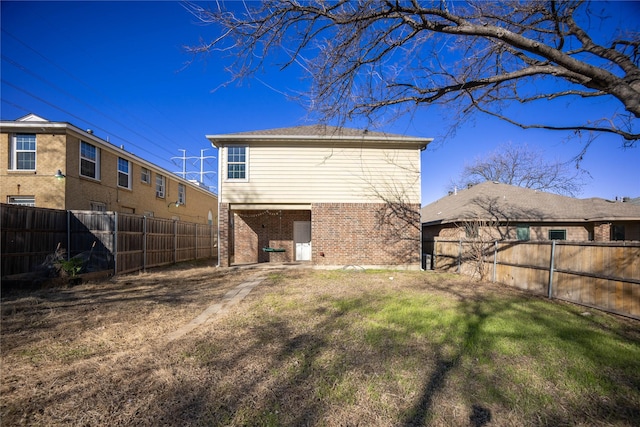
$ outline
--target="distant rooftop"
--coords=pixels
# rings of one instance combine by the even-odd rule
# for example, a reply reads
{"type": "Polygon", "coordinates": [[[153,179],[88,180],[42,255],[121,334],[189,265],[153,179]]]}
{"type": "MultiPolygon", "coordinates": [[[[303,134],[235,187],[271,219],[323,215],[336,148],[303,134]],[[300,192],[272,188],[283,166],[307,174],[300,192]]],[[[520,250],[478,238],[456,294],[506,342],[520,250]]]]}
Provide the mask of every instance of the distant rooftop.
{"type": "Polygon", "coordinates": [[[628,202],[612,201],[600,198],[579,199],[500,183],[485,182],[444,197],[422,208],[421,219],[423,224],[442,224],[476,219],[522,221],[555,221],[578,222],[606,220],[640,220],[640,206],[628,202]]]}

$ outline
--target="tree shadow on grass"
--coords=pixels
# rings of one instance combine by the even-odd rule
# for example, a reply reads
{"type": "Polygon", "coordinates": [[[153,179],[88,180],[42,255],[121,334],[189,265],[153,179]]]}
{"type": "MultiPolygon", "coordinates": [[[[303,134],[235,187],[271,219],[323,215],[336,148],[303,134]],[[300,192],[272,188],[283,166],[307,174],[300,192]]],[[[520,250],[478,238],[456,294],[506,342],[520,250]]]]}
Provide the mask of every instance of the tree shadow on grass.
{"type": "MultiPolygon", "coordinates": [[[[65,409],[77,403],[87,424],[190,425],[425,425],[443,423],[474,426],[510,424],[503,416],[517,403],[509,393],[514,378],[498,364],[508,361],[510,369],[519,369],[518,363],[537,359],[546,349],[535,348],[543,335],[550,335],[557,341],[569,341],[593,364],[608,354],[597,342],[602,339],[597,329],[578,334],[585,323],[558,322],[559,309],[547,309],[539,298],[520,295],[486,295],[477,287],[441,282],[421,283],[406,297],[399,297],[394,290],[364,286],[361,291],[342,296],[330,294],[309,298],[306,287],[298,290],[301,299],[284,302],[267,290],[255,297],[254,303],[179,340],[143,351],[124,353],[109,360],[76,364],[24,400],[10,403],[13,408],[25,408],[35,414],[31,421],[38,421],[38,407],[52,415],[47,419],[65,419],[65,409]],[[497,340],[506,338],[521,345],[527,353],[510,360],[492,360],[497,340]],[[516,317],[527,319],[533,326],[524,330],[489,328],[497,320],[507,322],[516,317]],[[463,412],[451,419],[441,406],[444,393],[454,394],[463,412]],[[405,382],[418,378],[417,393],[408,395],[405,382]],[[420,306],[428,302],[432,306],[427,310],[420,306]]],[[[619,393],[600,399],[586,393],[584,403],[569,402],[569,409],[537,402],[535,418],[523,410],[513,419],[535,425],[560,425],[602,423],[631,424],[640,417],[640,393],[632,389],[640,384],[639,374],[624,376],[623,363],[639,369],[638,352],[627,349],[625,354],[607,368],[630,393],[627,399],[619,393]]],[[[284,287],[286,280],[265,287],[284,287]]],[[[373,276],[359,275],[359,280],[371,281],[373,276]]],[[[577,366],[577,377],[584,373],[577,366]]],[[[296,280],[305,282],[297,272],[296,280]]]]}
{"type": "MultiPolygon", "coordinates": [[[[432,289],[450,296],[456,301],[451,307],[456,313],[449,323],[439,322],[438,313],[424,313],[434,318],[407,322],[389,316],[384,322],[374,316],[395,296],[370,293],[347,299],[327,298],[307,314],[314,324],[299,328],[285,316],[271,315],[266,322],[260,317],[240,339],[245,343],[232,351],[208,354],[202,361],[226,383],[214,394],[200,393],[191,395],[196,399],[205,398],[208,402],[194,402],[195,407],[207,408],[197,422],[214,425],[348,425],[353,424],[417,426],[445,422],[476,427],[492,423],[509,424],[504,415],[536,425],[589,424],[595,420],[628,423],[640,417],[637,391],[627,398],[617,394],[598,400],[587,394],[582,402],[578,391],[578,401],[563,401],[561,405],[545,405],[545,390],[525,390],[536,385],[515,384],[516,378],[498,364],[505,361],[514,371],[540,368],[517,366],[518,360],[536,360],[544,349],[535,349],[543,336],[551,335],[554,340],[567,340],[581,324],[558,327],[557,312],[539,313],[541,299],[522,295],[490,298],[475,291],[435,284],[432,289]],[[423,379],[419,394],[408,399],[396,380],[381,383],[396,390],[383,390],[388,396],[397,395],[393,414],[372,404],[368,409],[359,408],[363,387],[375,393],[376,384],[362,385],[352,379],[392,375],[384,370],[408,357],[424,358],[424,368],[414,373],[423,379]],[[482,360],[492,357],[497,340],[509,339],[526,351],[510,360],[482,360]],[[488,328],[493,320],[507,321],[514,317],[529,319],[540,328],[522,331],[508,329],[492,331],[488,328]],[[443,393],[458,393],[457,403],[466,405],[456,419],[447,419],[441,407],[443,393]],[[430,321],[434,321],[433,334],[427,352],[416,354],[414,339],[424,339],[430,321]],[[517,408],[519,398],[535,400],[528,408],[517,408]],[[376,329],[358,330],[354,325],[364,318],[366,327],[376,329]],[[512,394],[514,386],[522,396],[514,398],[512,394]],[[362,344],[372,339],[371,347],[362,344]],[[211,402],[225,402],[214,407],[211,402]]],[[[599,333],[585,334],[572,344],[584,351],[585,357],[594,362],[604,357],[605,353],[588,341],[599,339],[599,333]]],[[[634,353],[630,352],[612,369],[617,370],[621,363],[639,364],[630,358],[634,353]]],[[[637,376],[625,380],[630,389],[639,383],[637,376]]],[[[206,347],[210,341],[205,335],[198,343],[206,347]]]]}
{"type": "MultiPolygon", "coordinates": [[[[433,412],[433,400],[435,395],[444,388],[448,376],[459,367],[463,359],[467,354],[467,349],[477,347],[482,331],[482,327],[486,320],[500,310],[510,309],[510,304],[496,305],[489,311],[483,308],[483,301],[478,296],[470,297],[468,289],[465,293],[458,292],[451,288],[440,288],[460,301],[459,306],[465,308],[457,320],[457,327],[462,328],[461,341],[457,342],[460,331],[449,333],[442,343],[455,345],[448,347],[457,349],[446,357],[439,348],[435,348],[436,358],[435,366],[430,376],[424,385],[419,399],[402,424],[407,427],[420,426],[429,421],[433,412]]],[[[490,409],[476,404],[471,406],[470,426],[479,427],[485,425],[492,417],[490,409]]]]}
{"type": "MultiPolygon", "coordinates": [[[[465,359],[490,356],[497,345],[513,344],[517,349],[511,357],[508,353],[498,353],[507,363],[506,367],[496,363],[494,375],[474,378],[476,388],[491,388],[490,400],[504,408],[515,407],[515,411],[525,414],[533,408],[525,406],[519,408],[510,390],[520,386],[520,399],[531,399],[537,408],[530,421],[531,425],[567,425],[601,423],[635,423],[640,417],[640,335],[629,332],[629,321],[637,326],[634,320],[616,318],[612,315],[596,311],[585,318],[576,314],[585,311],[580,307],[504,288],[502,292],[513,296],[501,295],[499,287],[493,297],[478,297],[468,290],[460,291],[455,288],[436,284],[432,287],[456,296],[464,318],[460,323],[465,329],[462,350],[451,359],[455,366],[445,365],[448,369],[433,373],[433,377],[449,374],[465,359]],[[520,372],[528,376],[534,383],[517,385],[515,379],[520,372]],[[497,322],[518,324],[517,328],[508,327],[497,330],[493,327],[497,322]]],[[[482,406],[474,403],[470,418],[471,426],[490,418],[496,421],[496,415],[482,406]]],[[[422,401],[429,402],[435,391],[429,382],[424,387],[422,401]]],[[[418,421],[428,419],[429,406],[419,407],[418,413],[423,415],[418,421]]],[[[487,283],[477,285],[495,287],[487,283]]]]}

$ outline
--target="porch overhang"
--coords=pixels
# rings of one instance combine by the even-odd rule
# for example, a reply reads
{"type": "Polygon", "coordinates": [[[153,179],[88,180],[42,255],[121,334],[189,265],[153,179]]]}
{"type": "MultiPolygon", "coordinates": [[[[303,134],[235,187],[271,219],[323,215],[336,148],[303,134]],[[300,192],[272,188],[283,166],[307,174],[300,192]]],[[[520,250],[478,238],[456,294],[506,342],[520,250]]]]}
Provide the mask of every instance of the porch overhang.
{"type": "Polygon", "coordinates": [[[229,205],[229,210],[311,210],[311,204],[279,204],[275,203],[261,204],[243,204],[233,203],[229,205]]]}

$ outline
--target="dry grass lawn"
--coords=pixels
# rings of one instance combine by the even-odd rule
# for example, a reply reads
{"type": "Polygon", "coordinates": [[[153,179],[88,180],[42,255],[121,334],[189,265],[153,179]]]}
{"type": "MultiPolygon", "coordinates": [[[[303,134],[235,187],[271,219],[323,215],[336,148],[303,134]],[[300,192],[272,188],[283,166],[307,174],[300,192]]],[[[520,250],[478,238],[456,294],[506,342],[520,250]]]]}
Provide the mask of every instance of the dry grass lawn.
{"type": "Polygon", "coordinates": [[[473,283],[462,277],[424,272],[277,270],[225,270],[199,264],[118,277],[104,282],[26,292],[2,292],[1,425],[53,426],[57,425],[294,426],[388,426],[637,425],[640,418],[640,326],[639,322],[525,294],[499,285],[473,283]],[[166,339],[236,287],[257,274],[266,277],[244,300],[174,341],[166,339]]]}

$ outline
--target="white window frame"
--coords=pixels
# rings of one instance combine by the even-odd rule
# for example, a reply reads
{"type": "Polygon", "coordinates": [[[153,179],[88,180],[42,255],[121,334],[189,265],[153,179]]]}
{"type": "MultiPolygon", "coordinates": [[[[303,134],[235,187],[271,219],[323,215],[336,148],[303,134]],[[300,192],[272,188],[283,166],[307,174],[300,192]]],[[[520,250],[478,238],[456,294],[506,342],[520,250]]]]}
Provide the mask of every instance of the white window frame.
{"type": "Polygon", "coordinates": [[[249,181],[249,147],[246,145],[231,145],[227,147],[225,155],[226,167],[226,181],[243,182],[249,181]],[[230,149],[236,149],[239,148],[244,148],[244,162],[236,161],[230,161],[229,157],[231,153],[230,149]],[[244,164],[244,177],[230,177],[230,165],[241,165],[244,164]]]}
{"type": "Polygon", "coordinates": [[[96,146],[85,141],[80,140],[79,149],[79,175],[82,177],[96,180],[100,181],[100,148],[96,146]],[[86,175],[82,173],[82,161],[90,162],[95,165],[95,176],[86,175]],[[83,144],[95,148],[95,159],[83,156],[82,150],[83,144]]]}
{"type": "Polygon", "coordinates": [[[37,167],[37,135],[30,133],[17,133],[12,136],[11,143],[10,166],[10,170],[21,171],[35,171],[37,167]],[[34,158],[33,162],[35,166],[32,168],[18,168],[18,153],[33,153],[34,158]],[[33,150],[18,149],[17,146],[19,136],[33,136],[35,145],[33,150]]]}
{"type": "Polygon", "coordinates": [[[156,192],[156,197],[164,199],[166,196],[166,179],[163,175],[157,174],[156,175],[156,182],[155,186],[156,192]]]}
{"type": "Polygon", "coordinates": [[[145,184],[149,184],[150,186],[151,180],[151,173],[150,169],[143,167],[141,169],[141,182],[145,184]]]}
{"type": "Polygon", "coordinates": [[[7,204],[13,205],[28,206],[35,207],[35,196],[7,196],[7,204]]]}
{"type": "Polygon", "coordinates": [[[178,203],[182,205],[186,204],[186,186],[183,184],[178,183],[178,195],[177,199],[178,203]]]}
{"type": "Polygon", "coordinates": [[[117,183],[118,187],[122,188],[131,189],[132,179],[131,180],[132,163],[128,160],[122,157],[118,157],[117,164],[117,183]],[[127,182],[126,186],[121,185],[120,181],[121,176],[126,176],[126,180],[127,182]],[[121,170],[121,165],[123,165],[123,162],[126,163],[126,171],[121,170]]]}

